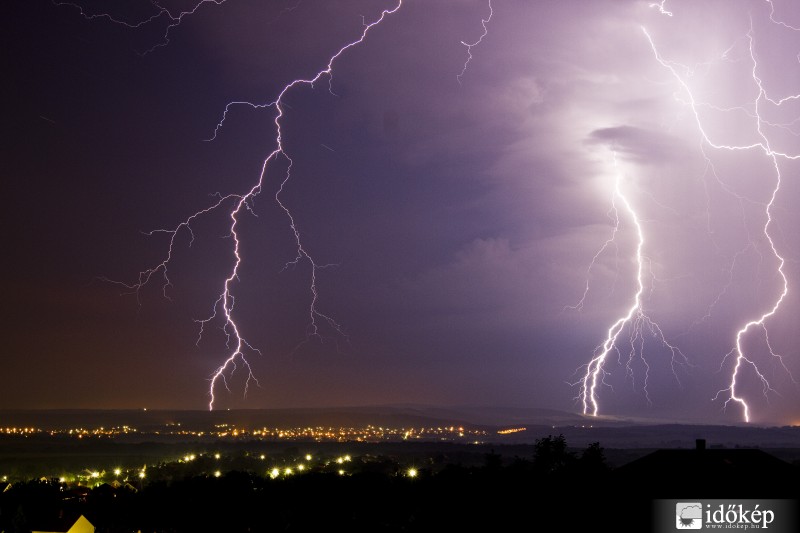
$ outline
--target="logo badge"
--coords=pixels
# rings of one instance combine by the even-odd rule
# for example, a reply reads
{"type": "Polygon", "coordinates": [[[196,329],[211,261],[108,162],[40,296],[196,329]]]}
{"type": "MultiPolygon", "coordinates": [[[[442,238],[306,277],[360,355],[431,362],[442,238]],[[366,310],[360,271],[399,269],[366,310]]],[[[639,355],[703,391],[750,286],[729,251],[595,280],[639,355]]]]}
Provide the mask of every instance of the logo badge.
{"type": "Polygon", "coordinates": [[[691,529],[702,529],[703,525],[702,512],[702,504],[699,502],[680,502],[676,504],[676,529],[682,530],[691,529]]]}

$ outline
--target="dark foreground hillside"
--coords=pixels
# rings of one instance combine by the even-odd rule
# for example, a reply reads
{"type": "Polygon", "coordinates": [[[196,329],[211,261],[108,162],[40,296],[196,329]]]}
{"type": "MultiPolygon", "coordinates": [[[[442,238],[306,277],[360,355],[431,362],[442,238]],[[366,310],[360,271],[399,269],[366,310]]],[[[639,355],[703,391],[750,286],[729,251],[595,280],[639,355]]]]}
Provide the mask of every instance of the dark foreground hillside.
{"type": "Polygon", "coordinates": [[[537,441],[531,457],[507,457],[487,452],[481,466],[445,465],[435,469],[425,466],[412,470],[384,456],[352,461],[359,466],[345,473],[318,470],[300,475],[266,475],[240,470],[149,481],[136,486],[136,482],[99,485],[95,488],[69,487],[55,480],[35,480],[11,484],[0,496],[0,530],[8,532],[39,530],[64,532],[77,517],[84,514],[100,532],[195,532],[320,531],[334,528],[338,531],[591,531],[608,526],[615,531],[652,531],[654,501],[659,498],[777,498],[800,502],[798,468],[757,450],[668,450],[652,454],[617,469],[609,468],[600,445],[570,452],[563,437],[550,437],[537,441]]]}

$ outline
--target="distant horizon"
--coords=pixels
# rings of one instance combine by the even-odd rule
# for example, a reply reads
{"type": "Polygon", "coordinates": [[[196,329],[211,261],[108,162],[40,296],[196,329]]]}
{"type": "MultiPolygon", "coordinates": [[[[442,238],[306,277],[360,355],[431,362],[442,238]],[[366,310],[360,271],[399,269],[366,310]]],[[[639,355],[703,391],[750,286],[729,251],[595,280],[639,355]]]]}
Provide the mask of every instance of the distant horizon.
{"type": "MultiPolygon", "coordinates": [[[[800,424],[785,423],[778,421],[760,423],[731,421],[722,423],[699,420],[672,418],[672,419],[629,416],[603,415],[585,415],[576,411],[567,411],[549,408],[469,404],[461,405],[401,404],[387,404],[298,407],[246,407],[214,410],[185,408],[95,408],[91,407],[81,408],[60,407],[48,408],[0,408],[0,416],[4,413],[62,413],[66,414],[93,413],[189,413],[200,416],[224,417],[225,413],[255,413],[262,412],[283,413],[300,412],[307,413],[376,411],[385,414],[392,411],[411,412],[432,416],[438,411],[446,411],[438,415],[443,416],[448,414],[466,416],[485,415],[486,410],[497,416],[509,415],[516,411],[515,416],[529,416],[528,423],[550,426],[550,422],[537,421],[536,417],[551,417],[564,420],[558,424],[566,426],[582,423],[606,425],[665,426],[674,425],[724,427],[759,428],[800,427],[800,424]]],[[[512,421],[496,425],[511,425],[520,419],[516,418],[512,421]]]]}

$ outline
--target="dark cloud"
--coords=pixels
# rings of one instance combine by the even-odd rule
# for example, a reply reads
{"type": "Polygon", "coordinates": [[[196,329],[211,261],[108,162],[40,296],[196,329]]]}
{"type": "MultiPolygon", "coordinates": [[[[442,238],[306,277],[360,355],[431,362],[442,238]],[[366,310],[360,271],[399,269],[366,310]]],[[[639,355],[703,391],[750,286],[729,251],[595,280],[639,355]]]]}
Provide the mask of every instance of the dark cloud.
{"type": "Polygon", "coordinates": [[[660,131],[654,131],[632,126],[617,126],[594,130],[590,133],[589,142],[607,145],[622,156],[638,164],[663,165],[679,154],[676,145],[680,145],[678,140],[660,131]]]}

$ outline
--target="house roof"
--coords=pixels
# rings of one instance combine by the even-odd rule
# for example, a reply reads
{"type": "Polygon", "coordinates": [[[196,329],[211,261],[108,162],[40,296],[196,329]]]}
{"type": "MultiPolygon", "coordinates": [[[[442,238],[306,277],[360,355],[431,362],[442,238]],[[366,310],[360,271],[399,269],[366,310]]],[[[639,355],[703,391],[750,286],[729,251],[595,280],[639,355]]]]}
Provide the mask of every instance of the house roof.
{"type": "Polygon", "coordinates": [[[82,514],[73,525],[66,533],[95,533],[95,528],[82,514]]]}
{"type": "Polygon", "coordinates": [[[740,497],[794,496],[798,491],[797,487],[800,480],[800,469],[759,449],[699,449],[666,449],[653,452],[616,469],[614,473],[616,480],[624,485],[650,487],[655,496],[673,497],[692,494],[717,497],[735,496],[740,497]]]}

